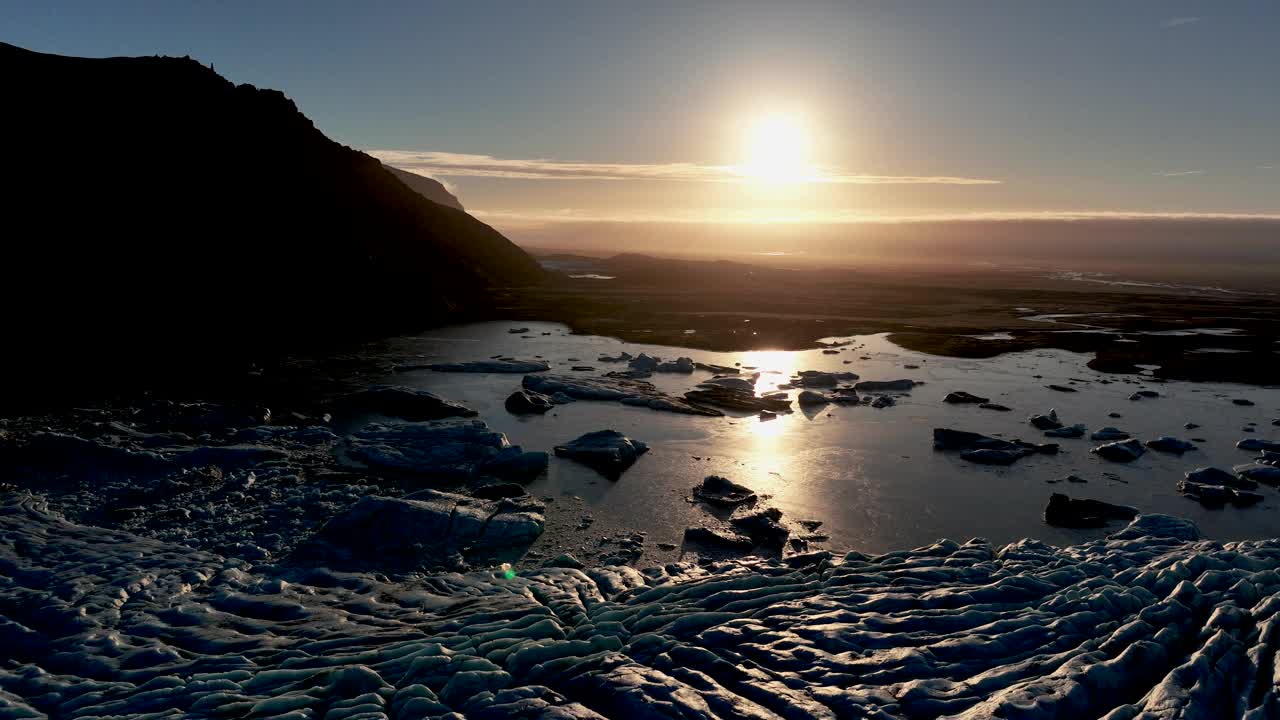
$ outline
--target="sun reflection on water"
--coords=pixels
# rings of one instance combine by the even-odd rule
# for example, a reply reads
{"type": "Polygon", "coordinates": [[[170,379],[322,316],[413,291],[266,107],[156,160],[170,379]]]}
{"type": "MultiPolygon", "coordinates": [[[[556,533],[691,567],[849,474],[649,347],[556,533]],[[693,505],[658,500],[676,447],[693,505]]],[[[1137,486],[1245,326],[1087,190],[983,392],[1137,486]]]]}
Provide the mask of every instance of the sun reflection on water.
{"type": "Polygon", "coordinates": [[[748,423],[746,427],[747,432],[742,445],[749,453],[749,460],[746,464],[750,475],[747,484],[756,490],[774,496],[786,496],[788,488],[785,478],[794,450],[790,424],[792,418],[780,414],[777,419],[764,421],[755,420],[748,423]]]}
{"type": "Polygon", "coordinates": [[[772,420],[760,420],[747,423],[747,429],[749,434],[757,441],[767,439],[776,441],[776,439],[787,431],[788,427],[787,416],[779,413],[778,417],[772,420]]]}
{"type": "Polygon", "coordinates": [[[786,383],[797,371],[796,359],[797,353],[790,351],[748,351],[739,354],[739,362],[743,368],[756,368],[752,370],[745,370],[742,372],[759,373],[755,389],[757,394],[776,390],[778,385],[786,383]]]}
{"type": "MultiPolygon", "coordinates": [[[[783,499],[790,495],[793,489],[787,478],[796,449],[794,445],[797,439],[796,414],[779,413],[775,419],[761,420],[754,417],[746,418],[740,423],[745,435],[740,446],[749,450],[750,460],[747,464],[750,476],[743,478],[749,486],[776,499],[783,499]]],[[[745,373],[756,373],[755,391],[757,395],[778,391],[778,385],[785,384],[797,373],[799,354],[791,351],[747,351],[739,354],[736,359],[745,373]]]]}

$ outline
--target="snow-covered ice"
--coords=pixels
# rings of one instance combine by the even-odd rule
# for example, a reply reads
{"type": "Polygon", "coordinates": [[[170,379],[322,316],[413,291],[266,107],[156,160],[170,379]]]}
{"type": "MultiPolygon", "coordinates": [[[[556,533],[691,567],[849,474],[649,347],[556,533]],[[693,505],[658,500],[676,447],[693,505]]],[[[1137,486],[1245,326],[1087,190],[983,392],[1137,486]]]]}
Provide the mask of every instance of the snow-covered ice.
{"type": "Polygon", "coordinates": [[[536,717],[1080,718],[1273,717],[1279,711],[1275,661],[1280,642],[1280,541],[1203,542],[1191,523],[1148,514],[1106,539],[1058,549],[1030,539],[996,548],[984,541],[947,542],[881,555],[819,553],[790,562],[738,560],[710,565],[674,564],[642,572],[629,567],[407,576],[394,581],[382,575],[262,566],[118,531],[72,524],[53,513],[36,496],[12,494],[0,513],[0,717],[236,717],[275,718],[536,717]]]}

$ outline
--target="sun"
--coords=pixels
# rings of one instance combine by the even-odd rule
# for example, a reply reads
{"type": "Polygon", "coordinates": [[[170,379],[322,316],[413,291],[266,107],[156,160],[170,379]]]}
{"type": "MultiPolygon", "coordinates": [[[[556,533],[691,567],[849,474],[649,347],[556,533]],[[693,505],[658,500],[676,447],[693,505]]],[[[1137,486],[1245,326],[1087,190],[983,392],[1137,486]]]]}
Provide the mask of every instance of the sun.
{"type": "Polygon", "coordinates": [[[809,131],[801,117],[792,113],[775,112],[759,116],[749,125],[745,140],[745,159],[738,169],[742,175],[757,181],[773,183],[790,183],[811,181],[815,175],[815,169],[810,162],[811,149],[809,131]]]}

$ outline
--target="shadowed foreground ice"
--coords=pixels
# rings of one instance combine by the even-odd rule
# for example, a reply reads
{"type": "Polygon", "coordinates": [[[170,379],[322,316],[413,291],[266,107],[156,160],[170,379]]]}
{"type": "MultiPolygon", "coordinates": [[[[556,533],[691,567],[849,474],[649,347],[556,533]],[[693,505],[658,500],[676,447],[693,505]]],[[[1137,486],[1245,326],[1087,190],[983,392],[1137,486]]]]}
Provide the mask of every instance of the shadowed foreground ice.
{"type": "Polygon", "coordinates": [[[492,572],[408,577],[395,583],[380,575],[259,566],[118,531],[74,525],[49,512],[37,496],[10,494],[0,515],[0,717],[276,717],[307,718],[510,717],[929,717],[1075,718],[1274,717],[1276,713],[1280,541],[1208,542],[1187,521],[1147,514],[1110,538],[1059,549],[1029,539],[998,548],[975,539],[874,556],[817,554],[784,563],[742,560],[702,567],[687,563],[643,572],[627,567],[545,568],[508,577],[492,572]]]}

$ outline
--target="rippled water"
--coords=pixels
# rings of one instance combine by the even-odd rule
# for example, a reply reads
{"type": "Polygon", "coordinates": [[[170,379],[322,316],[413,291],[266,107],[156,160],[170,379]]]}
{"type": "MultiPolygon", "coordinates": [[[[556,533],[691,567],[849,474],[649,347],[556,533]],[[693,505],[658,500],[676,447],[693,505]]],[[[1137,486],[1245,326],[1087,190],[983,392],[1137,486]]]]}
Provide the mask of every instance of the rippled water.
{"type": "MultiPolygon", "coordinates": [[[[424,388],[477,409],[488,423],[528,449],[548,449],[588,431],[611,427],[650,444],[652,450],[614,483],[571,461],[553,459],[548,475],[529,487],[532,494],[559,498],[549,509],[550,522],[572,523],[584,512],[594,516],[593,536],[626,529],[649,532],[648,559],[660,560],[655,543],[679,543],[684,527],[707,522],[705,511],[685,500],[692,486],[709,474],[721,474],[765,494],[790,517],[822,519],[833,548],[875,552],[921,545],[938,538],[984,537],[999,543],[1030,536],[1061,545],[1105,533],[1054,528],[1042,523],[1042,511],[1050,492],[1063,492],[1192,518],[1210,538],[1236,539],[1280,536],[1277,491],[1263,487],[1266,500],[1254,508],[1209,510],[1177,494],[1176,484],[1186,470],[1207,464],[1228,468],[1255,456],[1233,447],[1241,437],[1279,439],[1280,389],[1221,384],[1157,383],[1145,378],[1097,373],[1085,367],[1087,356],[1051,349],[982,360],[946,358],[905,351],[880,336],[860,336],[834,356],[820,351],[721,353],[628,343],[605,337],[571,335],[562,324],[520,322],[530,339],[508,333],[511,323],[481,323],[434,330],[427,336],[405,340],[414,351],[434,359],[475,360],[500,355],[548,360],[553,373],[599,375],[625,366],[596,362],[598,355],[644,352],[670,359],[684,354],[701,362],[759,368],[758,392],[772,389],[797,370],[850,370],[870,380],[909,378],[926,382],[888,409],[831,406],[763,421],[754,416],[713,418],[684,416],[610,403],[578,401],[544,416],[513,417],[503,409],[503,399],[520,385],[521,375],[472,375],[417,371],[389,376],[386,381],[424,388]],[[1151,452],[1127,466],[1090,455],[1091,440],[1060,440],[1060,455],[1029,457],[1008,468],[979,467],[932,449],[931,429],[948,427],[1035,441],[1042,434],[1026,423],[1026,416],[1056,408],[1066,424],[1086,423],[1091,431],[1112,424],[1145,441],[1159,435],[1205,439],[1200,450],[1180,457],[1151,452]],[[1013,408],[1007,413],[944,404],[941,398],[951,390],[966,390],[1013,408]],[[1127,397],[1141,386],[1157,390],[1165,397],[1132,402],[1127,397]],[[1085,477],[1088,484],[1045,483],[1072,473],[1085,477]],[[1044,386],[1074,383],[1080,392],[1063,394],[1044,386]],[[595,373],[570,373],[569,365],[594,365],[595,373]],[[1255,407],[1233,406],[1236,397],[1252,398],[1255,407]],[[1240,428],[1256,421],[1257,433],[1245,435],[1240,428]],[[1185,421],[1200,423],[1201,429],[1183,430],[1185,421]],[[1119,420],[1106,417],[1111,409],[1124,414],[1119,420]]],[[[651,381],[665,392],[679,395],[712,375],[699,371],[690,375],[658,374],[651,381]]]]}

